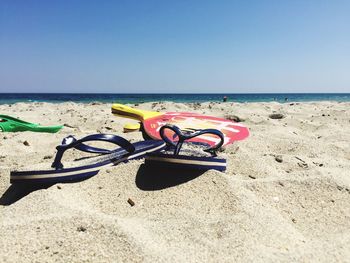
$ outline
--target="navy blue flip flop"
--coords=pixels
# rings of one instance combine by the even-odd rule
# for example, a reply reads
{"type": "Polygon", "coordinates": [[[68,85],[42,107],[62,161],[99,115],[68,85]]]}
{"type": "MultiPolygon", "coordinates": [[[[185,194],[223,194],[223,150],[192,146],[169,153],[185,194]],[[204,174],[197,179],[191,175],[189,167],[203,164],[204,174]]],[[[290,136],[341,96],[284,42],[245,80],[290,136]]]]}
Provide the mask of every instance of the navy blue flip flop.
{"type": "Polygon", "coordinates": [[[126,162],[130,160],[143,158],[147,153],[160,151],[166,147],[166,143],[163,141],[153,140],[137,142],[132,144],[124,138],[115,135],[103,134],[93,134],[85,137],[79,140],[75,139],[73,136],[69,136],[63,139],[62,144],[56,147],[57,151],[54,161],[51,166],[54,169],[46,170],[20,171],[12,171],[10,175],[10,183],[21,183],[25,182],[30,183],[59,183],[80,181],[91,177],[97,174],[101,168],[117,165],[122,162],[126,162]],[[90,161],[84,165],[70,168],[64,168],[61,160],[65,151],[72,148],[74,148],[84,152],[101,154],[88,160],[90,161]],[[103,141],[112,143],[120,146],[114,150],[110,150],[93,147],[83,143],[89,141],[103,141]]]}
{"type": "Polygon", "coordinates": [[[205,129],[192,132],[184,132],[174,125],[165,125],[160,128],[160,136],[167,143],[167,148],[160,152],[147,154],[145,158],[145,164],[148,165],[167,167],[191,169],[204,170],[208,170],[212,169],[220,171],[226,171],[226,159],[218,158],[216,152],[224,144],[224,136],[221,131],[214,129],[205,129]],[[215,145],[208,148],[209,145],[202,143],[187,142],[185,141],[203,134],[211,134],[220,138],[220,141],[215,145]],[[165,135],[164,130],[169,129],[174,132],[174,138],[170,139],[165,135]]]}

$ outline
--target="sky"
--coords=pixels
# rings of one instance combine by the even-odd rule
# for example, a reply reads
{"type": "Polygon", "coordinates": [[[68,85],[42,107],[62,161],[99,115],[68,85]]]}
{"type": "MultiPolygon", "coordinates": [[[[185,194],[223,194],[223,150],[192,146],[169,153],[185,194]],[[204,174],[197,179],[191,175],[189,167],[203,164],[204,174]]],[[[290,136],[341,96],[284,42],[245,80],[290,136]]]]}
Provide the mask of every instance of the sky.
{"type": "Polygon", "coordinates": [[[291,1],[267,0],[178,0],[174,1],[158,0],[99,0],[92,1],[86,0],[0,0],[0,92],[20,92],[135,93],[230,93],[299,92],[350,92],[350,1],[331,0],[295,0],[291,1]]]}

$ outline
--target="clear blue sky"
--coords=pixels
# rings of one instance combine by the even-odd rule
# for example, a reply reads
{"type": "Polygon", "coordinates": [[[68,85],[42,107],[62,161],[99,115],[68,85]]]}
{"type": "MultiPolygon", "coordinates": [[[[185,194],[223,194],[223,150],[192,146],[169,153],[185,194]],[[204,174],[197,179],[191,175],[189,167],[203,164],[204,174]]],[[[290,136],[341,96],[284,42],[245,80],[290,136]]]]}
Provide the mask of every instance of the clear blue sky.
{"type": "Polygon", "coordinates": [[[231,0],[165,1],[117,0],[113,1],[63,0],[0,0],[0,92],[171,92],[309,92],[350,92],[350,1],[326,0],[273,0],[247,0],[237,1],[231,0]]]}

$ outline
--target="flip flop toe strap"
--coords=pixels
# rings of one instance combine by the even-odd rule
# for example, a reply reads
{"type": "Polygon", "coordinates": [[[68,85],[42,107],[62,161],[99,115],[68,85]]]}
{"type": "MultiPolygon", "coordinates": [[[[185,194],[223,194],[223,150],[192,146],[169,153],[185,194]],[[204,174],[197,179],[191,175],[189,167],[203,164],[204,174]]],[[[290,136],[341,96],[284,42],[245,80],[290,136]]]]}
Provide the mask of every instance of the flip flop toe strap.
{"type": "Polygon", "coordinates": [[[187,132],[185,133],[178,128],[177,126],[168,124],[161,127],[159,132],[161,137],[167,144],[168,145],[174,147],[174,155],[178,155],[182,146],[183,142],[185,141],[204,134],[211,134],[216,136],[220,138],[220,141],[215,145],[206,149],[203,150],[206,152],[208,152],[212,154],[212,156],[216,156],[216,151],[223,145],[224,141],[224,136],[222,132],[218,130],[214,129],[206,129],[200,130],[193,132],[187,132]],[[176,135],[178,137],[178,141],[176,142],[168,138],[165,132],[166,128],[172,130],[175,134],[174,139],[176,135]]]}
{"type": "Polygon", "coordinates": [[[94,147],[84,144],[84,142],[93,141],[102,141],[109,142],[115,144],[124,149],[129,153],[135,152],[135,148],[130,142],[123,138],[115,135],[105,134],[93,134],[95,135],[90,135],[78,140],[72,136],[69,136],[63,139],[62,144],[56,147],[57,151],[54,161],[51,166],[57,170],[62,169],[63,165],[61,161],[63,155],[66,150],[73,148],[77,149],[81,151],[92,153],[107,154],[111,153],[116,150],[110,150],[99,148],[94,147]]]}

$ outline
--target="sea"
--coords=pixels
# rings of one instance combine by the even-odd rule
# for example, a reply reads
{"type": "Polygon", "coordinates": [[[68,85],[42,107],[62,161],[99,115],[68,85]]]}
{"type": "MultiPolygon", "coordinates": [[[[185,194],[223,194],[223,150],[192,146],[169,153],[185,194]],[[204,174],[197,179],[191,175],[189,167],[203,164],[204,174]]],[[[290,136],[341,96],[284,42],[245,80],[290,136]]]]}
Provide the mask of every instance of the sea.
{"type": "Polygon", "coordinates": [[[130,93],[75,93],[0,93],[0,104],[11,104],[19,102],[42,102],[59,103],[71,101],[71,102],[88,103],[94,102],[113,103],[137,103],[166,101],[187,103],[218,102],[223,101],[224,97],[230,102],[268,102],[275,101],[283,103],[288,102],[332,101],[342,102],[346,102],[350,101],[350,93],[251,93],[247,94],[241,93],[222,93],[170,94],[162,94],[158,93],[154,94],[130,93]]]}

